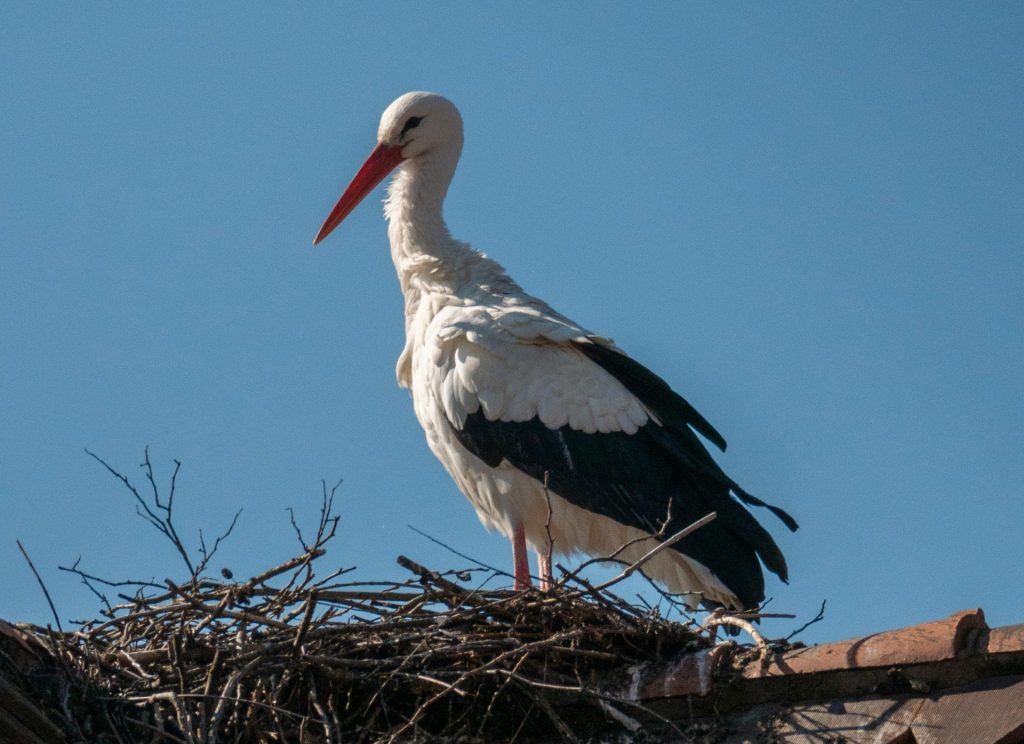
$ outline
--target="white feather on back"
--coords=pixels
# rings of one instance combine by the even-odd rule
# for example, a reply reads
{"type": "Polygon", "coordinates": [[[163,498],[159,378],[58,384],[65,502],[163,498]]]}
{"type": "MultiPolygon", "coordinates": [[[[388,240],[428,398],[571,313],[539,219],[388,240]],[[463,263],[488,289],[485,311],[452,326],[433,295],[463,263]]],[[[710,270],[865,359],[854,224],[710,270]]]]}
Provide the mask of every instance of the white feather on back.
{"type": "Polygon", "coordinates": [[[492,307],[446,307],[433,320],[437,330],[426,334],[427,353],[434,369],[424,370],[432,379],[449,422],[461,429],[467,415],[482,409],[487,420],[523,422],[538,417],[551,430],[567,426],[588,433],[622,431],[633,434],[650,419],[644,407],[620,382],[571,345],[570,341],[610,343],[559,317],[551,317],[517,308],[511,311],[492,307]]]}

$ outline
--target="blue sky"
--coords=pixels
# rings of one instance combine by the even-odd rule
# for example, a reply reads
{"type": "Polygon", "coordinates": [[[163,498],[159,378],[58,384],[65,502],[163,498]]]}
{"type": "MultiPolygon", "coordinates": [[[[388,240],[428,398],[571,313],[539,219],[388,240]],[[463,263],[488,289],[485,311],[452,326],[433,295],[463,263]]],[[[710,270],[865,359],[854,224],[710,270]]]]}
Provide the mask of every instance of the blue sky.
{"type": "MultiPolygon", "coordinates": [[[[398,553],[437,569],[464,563],[408,529],[410,524],[485,562],[509,567],[508,543],[485,529],[429,452],[393,371],[402,343],[402,312],[377,192],[316,250],[309,243],[373,143],[379,116],[390,100],[411,89],[439,91],[460,105],[467,142],[446,211],[452,231],[502,261],[522,285],[591,329],[609,336],[675,386],[727,437],[731,448],[719,460],[749,491],[792,512],[803,528],[791,536],[764,514],[791,563],[791,585],[769,581],[772,609],[810,619],[827,598],[827,617],[804,636],[818,642],[919,622],[980,605],[993,625],[1024,622],[1020,559],[1024,470],[1024,9],[1020,4],[564,4],[303,4],[298,11],[264,4],[7,4],[0,38],[0,487],[3,596],[0,618],[46,622],[50,613],[14,543],[20,537],[43,574],[64,619],[95,616],[97,600],[56,566],[74,561],[109,578],[182,577],[173,551],[136,517],[127,492],[83,452],[87,447],[136,479],[145,445],[165,480],[179,458],[179,528],[213,534],[241,507],[241,520],[218,562],[245,577],[290,556],[297,547],[285,507],[313,524],[322,480],[340,480],[341,531],[324,565],[357,565],[361,579],[399,577],[398,553]]],[[[772,620],[768,635],[786,635],[796,623],[772,620]]]]}

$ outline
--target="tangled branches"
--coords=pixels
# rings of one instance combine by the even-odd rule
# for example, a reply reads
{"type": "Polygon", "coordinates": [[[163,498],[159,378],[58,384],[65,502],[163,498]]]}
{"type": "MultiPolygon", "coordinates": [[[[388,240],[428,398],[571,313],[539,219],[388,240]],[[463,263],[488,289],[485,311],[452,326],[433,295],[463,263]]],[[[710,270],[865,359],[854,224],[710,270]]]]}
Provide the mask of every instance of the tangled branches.
{"type": "Polygon", "coordinates": [[[77,632],[57,633],[33,626],[19,625],[20,639],[50,661],[48,674],[36,674],[36,690],[50,720],[61,726],[72,740],[95,742],[272,742],[584,740],[603,732],[639,732],[643,720],[671,724],[615,692],[617,676],[632,664],[655,661],[708,643],[688,625],[669,621],[569,572],[551,593],[486,589],[494,572],[479,568],[437,574],[402,556],[398,562],[412,574],[406,582],[347,582],[347,568],[318,579],[314,567],[338,527],[331,492],[325,486],[316,535],[307,541],[291,518],[303,548],[294,558],[243,581],[213,579],[203,574],[218,543],[191,560],[171,522],[174,491],[162,501],[147,469],[155,503],[147,503],[125,477],[108,467],[134,493],[141,514],[175,544],[190,574],[185,582],[108,582],[70,566],[106,603],[105,619],[84,623],[77,632]],[[136,592],[111,605],[96,586],[136,584],[136,592]]]}

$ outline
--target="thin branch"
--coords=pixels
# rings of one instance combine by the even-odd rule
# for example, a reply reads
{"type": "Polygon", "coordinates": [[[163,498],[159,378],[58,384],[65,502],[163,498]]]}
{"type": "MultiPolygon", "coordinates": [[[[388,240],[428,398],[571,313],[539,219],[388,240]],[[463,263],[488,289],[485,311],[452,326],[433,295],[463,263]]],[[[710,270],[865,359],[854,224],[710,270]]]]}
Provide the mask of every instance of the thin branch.
{"type": "Polygon", "coordinates": [[[243,510],[240,507],[233,517],[225,532],[217,537],[211,549],[207,551],[203,536],[202,530],[200,530],[200,550],[202,559],[195,569],[194,576],[197,577],[205,570],[216,553],[222,541],[231,535],[243,510]]]}
{"type": "Polygon", "coordinates": [[[43,592],[48,603],[57,627],[62,634],[63,631],[59,617],[54,604],[46,586],[35,566],[21,542],[19,538],[15,540],[21,552],[33,573],[43,592]]]}
{"type": "Polygon", "coordinates": [[[172,522],[172,510],[174,490],[177,474],[182,463],[175,461],[176,465],[172,478],[172,486],[170,498],[167,505],[161,503],[159,492],[154,479],[152,466],[148,453],[148,446],[145,450],[144,461],[141,466],[146,470],[147,478],[150,482],[156,509],[163,511],[166,516],[162,518],[158,516],[127,477],[116,470],[99,456],[87,449],[86,453],[102,465],[131,491],[137,503],[136,513],[148,522],[168,538],[184,561],[190,574],[194,577],[195,573],[193,564],[172,522]]]}
{"type": "Polygon", "coordinates": [[[156,583],[152,581],[138,580],[128,580],[114,581],[105,579],[86,573],[78,567],[81,561],[80,555],[71,567],[67,567],[58,565],[59,570],[75,574],[85,579],[113,587],[124,586],[139,586],[163,589],[164,585],[156,583]]]}
{"type": "Polygon", "coordinates": [[[300,544],[304,550],[308,551],[309,548],[303,536],[300,528],[297,523],[294,509],[291,507],[286,507],[286,511],[289,513],[290,523],[297,536],[300,544]]]}
{"type": "Polygon", "coordinates": [[[636,544],[652,539],[661,540],[665,538],[668,527],[672,520],[672,512],[673,500],[671,497],[667,504],[665,517],[657,531],[651,534],[644,534],[626,541],[609,555],[594,557],[580,564],[573,573],[577,575],[589,566],[601,563],[614,562],[625,565],[625,561],[619,558],[627,549],[636,544]]]}
{"type": "MultiPolygon", "coordinates": [[[[551,531],[551,524],[553,513],[550,491],[549,490],[549,470],[545,469],[543,483],[543,489],[546,500],[547,512],[545,524],[545,530],[547,539],[546,550],[546,559],[547,565],[550,569],[554,543],[551,531]]],[[[544,581],[549,577],[541,577],[544,581]]]]}
{"type": "Polygon", "coordinates": [[[447,550],[457,556],[473,563],[479,567],[491,571],[497,575],[511,578],[513,575],[509,573],[481,561],[459,551],[438,539],[430,535],[411,525],[407,525],[408,528],[425,538],[447,550]]]}
{"type": "Polygon", "coordinates": [[[164,525],[166,534],[169,536],[188,567],[191,574],[194,578],[197,573],[172,520],[173,501],[175,496],[177,475],[181,467],[181,462],[175,459],[175,466],[171,479],[170,490],[166,506],[162,505],[160,502],[158,489],[154,478],[153,467],[149,457],[147,445],[144,451],[144,462],[142,466],[145,470],[153,492],[155,505],[166,513],[165,519],[161,520],[164,525]]]}
{"type": "Polygon", "coordinates": [[[823,600],[820,608],[816,616],[806,623],[789,634],[785,639],[787,642],[805,630],[812,625],[823,620],[825,615],[826,604],[827,600],[823,600]]]}
{"type": "Polygon", "coordinates": [[[649,561],[662,552],[689,535],[713,521],[717,516],[717,512],[711,512],[673,535],[650,550],[639,559],[631,564],[615,577],[589,590],[580,593],[586,595],[601,592],[627,578],[649,561]]]}

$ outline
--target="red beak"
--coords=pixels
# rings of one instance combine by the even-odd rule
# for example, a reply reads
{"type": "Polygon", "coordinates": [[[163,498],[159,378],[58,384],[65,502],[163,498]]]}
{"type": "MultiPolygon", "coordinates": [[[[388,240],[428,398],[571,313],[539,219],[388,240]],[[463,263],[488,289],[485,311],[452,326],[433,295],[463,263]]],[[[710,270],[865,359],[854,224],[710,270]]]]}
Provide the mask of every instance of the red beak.
{"type": "Polygon", "coordinates": [[[403,159],[400,146],[380,143],[373,150],[355,176],[323,224],[313,242],[314,246],[320,242],[352,212],[355,208],[403,159]]]}

